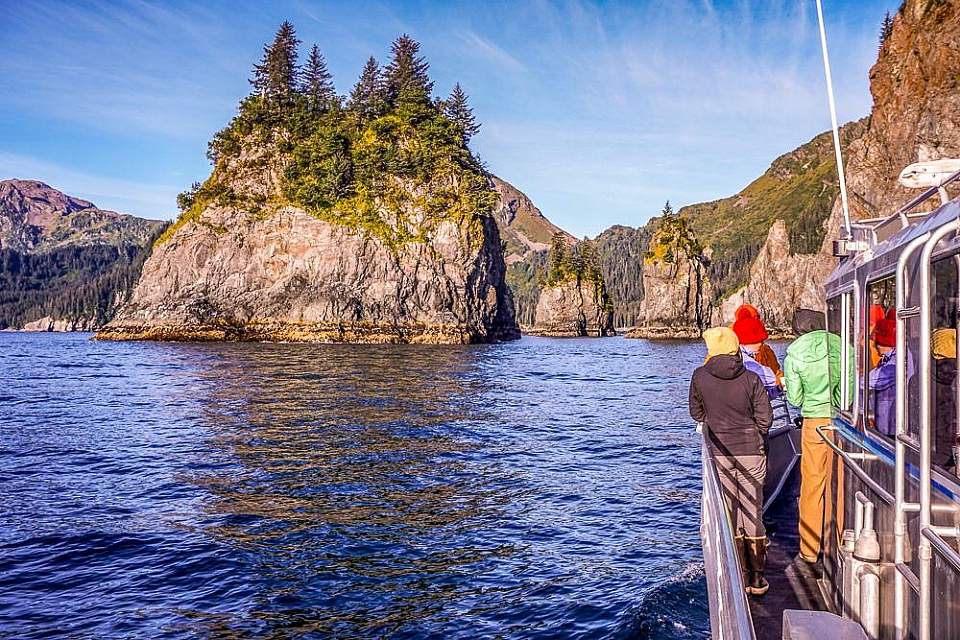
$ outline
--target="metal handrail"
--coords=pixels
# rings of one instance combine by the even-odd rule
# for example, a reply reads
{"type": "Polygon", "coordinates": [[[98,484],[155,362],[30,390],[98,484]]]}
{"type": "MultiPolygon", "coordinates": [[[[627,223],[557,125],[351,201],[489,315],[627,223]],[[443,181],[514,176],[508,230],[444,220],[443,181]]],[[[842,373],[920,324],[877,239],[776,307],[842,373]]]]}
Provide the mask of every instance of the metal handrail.
{"type": "Polygon", "coordinates": [[[843,461],[845,465],[851,468],[854,472],[865,484],[888,504],[894,504],[895,500],[893,495],[875,481],[850,457],[849,453],[839,447],[829,438],[825,435],[824,430],[836,430],[832,427],[817,427],[816,431],[821,438],[843,461]]]}
{"type": "Polygon", "coordinates": [[[719,541],[718,554],[722,554],[724,566],[735,569],[724,572],[717,571],[711,572],[706,566],[709,562],[708,549],[704,548],[704,558],[710,608],[713,637],[734,640],[755,640],[755,633],[748,603],[740,565],[739,555],[734,545],[733,528],[720,482],[716,466],[713,462],[707,439],[707,433],[704,429],[701,453],[704,497],[703,504],[703,518],[717,523],[720,529],[717,536],[719,541]],[[731,597],[725,598],[722,594],[722,584],[714,583],[712,573],[720,580],[727,579],[731,597]],[[725,626],[722,618],[725,611],[723,604],[727,600],[732,609],[729,627],[725,626]]]}
{"type": "Polygon", "coordinates": [[[925,526],[921,528],[921,535],[929,541],[933,546],[949,563],[953,565],[955,569],[960,570],[960,554],[954,549],[930,526],[925,526]]]}
{"type": "MultiPolygon", "coordinates": [[[[959,228],[958,220],[954,219],[932,230],[929,239],[925,242],[920,259],[920,360],[919,367],[920,391],[920,497],[919,524],[921,531],[932,524],[931,512],[932,474],[931,445],[932,441],[930,418],[932,404],[931,369],[931,355],[929,346],[931,342],[931,278],[932,254],[939,241],[959,228]]],[[[919,610],[919,640],[931,640],[931,608],[932,602],[931,543],[927,535],[923,535],[918,548],[920,588],[918,600],[919,610]]],[[[956,174],[944,184],[956,178],[956,174]]]]}

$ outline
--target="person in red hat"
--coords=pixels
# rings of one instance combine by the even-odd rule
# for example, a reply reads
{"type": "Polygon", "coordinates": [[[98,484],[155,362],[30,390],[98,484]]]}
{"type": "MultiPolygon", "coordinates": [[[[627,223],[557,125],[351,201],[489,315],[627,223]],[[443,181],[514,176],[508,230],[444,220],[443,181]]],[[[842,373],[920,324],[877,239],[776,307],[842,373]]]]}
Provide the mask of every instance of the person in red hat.
{"type": "MultiPolygon", "coordinates": [[[[883,305],[877,304],[870,305],[869,315],[868,336],[872,336],[877,323],[885,318],[887,314],[883,305]]],[[[871,368],[875,368],[878,364],[881,356],[877,349],[876,343],[872,340],[868,344],[869,350],[870,364],[871,368]]]]}
{"type": "Polygon", "coordinates": [[[873,412],[873,422],[876,429],[882,433],[891,437],[895,434],[896,424],[895,404],[896,400],[896,357],[895,353],[897,328],[895,317],[887,315],[875,323],[871,336],[879,356],[878,364],[871,369],[868,377],[869,405],[873,412]]]}
{"type": "Polygon", "coordinates": [[[735,311],[735,321],[732,328],[740,341],[741,347],[744,357],[748,356],[765,367],[769,368],[775,377],[777,386],[782,386],[783,373],[779,362],[774,352],[765,342],[769,336],[756,308],[748,304],[743,304],[735,311]]]}

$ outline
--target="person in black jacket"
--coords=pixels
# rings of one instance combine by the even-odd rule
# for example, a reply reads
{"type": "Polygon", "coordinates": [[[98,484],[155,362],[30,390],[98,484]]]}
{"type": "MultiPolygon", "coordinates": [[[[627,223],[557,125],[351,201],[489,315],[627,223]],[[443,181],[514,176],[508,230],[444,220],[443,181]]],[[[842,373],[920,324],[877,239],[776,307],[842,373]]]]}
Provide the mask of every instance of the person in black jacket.
{"type": "Polygon", "coordinates": [[[693,419],[703,424],[709,451],[715,463],[729,508],[739,551],[748,576],[746,591],[754,595],[763,595],[770,587],[764,577],[767,544],[766,533],[762,518],[763,490],[767,467],[766,438],[773,421],[772,410],[767,393],[759,376],[743,367],[737,336],[726,326],[706,330],[703,335],[708,351],[707,361],[693,373],[689,393],[689,410],[693,419]]]}

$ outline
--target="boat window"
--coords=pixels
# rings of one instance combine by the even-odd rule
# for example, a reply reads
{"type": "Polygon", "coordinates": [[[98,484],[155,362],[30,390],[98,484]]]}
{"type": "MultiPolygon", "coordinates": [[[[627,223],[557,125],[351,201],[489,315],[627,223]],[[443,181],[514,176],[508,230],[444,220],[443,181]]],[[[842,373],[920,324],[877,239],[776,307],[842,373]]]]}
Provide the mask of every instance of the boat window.
{"type": "MultiPolygon", "coordinates": [[[[841,339],[834,344],[841,345],[846,342],[846,349],[839,345],[839,361],[845,361],[852,364],[853,354],[852,342],[853,330],[853,323],[852,294],[846,293],[828,300],[827,305],[827,331],[841,339]]],[[[846,377],[841,370],[831,366],[830,370],[833,406],[842,410],[849,410],[852,404],[853,374],[852,366],[847,368],[846,377]],[[845,387],[847,392],[842,392],[845,387]]],[[[831,337],[831,346],[835,339],[831,337]]]]}
{"type": "Polygon", "coordinates": [[[932,410],[931,421],[932,433],[932,460],[935,465],[950,473],[956,473],[955,449],[960,439],[958,435],[958,389],[956,337],[958,314],[958,274],[960,270],[960,256],[951,256],[934,262],[931,277],[931,351],[932,359],[931,374],[932,410]]]}
{"type": "Polygon", "coordinates": [[[896,376],[895,345],[896,341],[895,278],[890,277],[869,284],[867,292],[867,347],[866,422],[866,427],[886,436],[893,436],[895,432],[896,400],[896,376]]]}

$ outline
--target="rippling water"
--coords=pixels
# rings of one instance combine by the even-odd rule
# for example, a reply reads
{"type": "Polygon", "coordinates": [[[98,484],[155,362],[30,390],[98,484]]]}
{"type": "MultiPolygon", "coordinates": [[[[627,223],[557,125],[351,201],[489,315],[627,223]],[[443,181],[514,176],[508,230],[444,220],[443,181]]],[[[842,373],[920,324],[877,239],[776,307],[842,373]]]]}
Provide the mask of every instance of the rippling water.
{"type": "Polygon", "coordinates": [[[1,333],[0,352],[0,636],[280,638],[297,636],[467,638],[702,638],[709,632],[699,545],[699,449],[685,412],[688,374],[703,359],[700,345],[625,340],[556,340],[529,338],[511,344],[467,347],[246,344],[97,343],[82,335],[1,333]]]}

